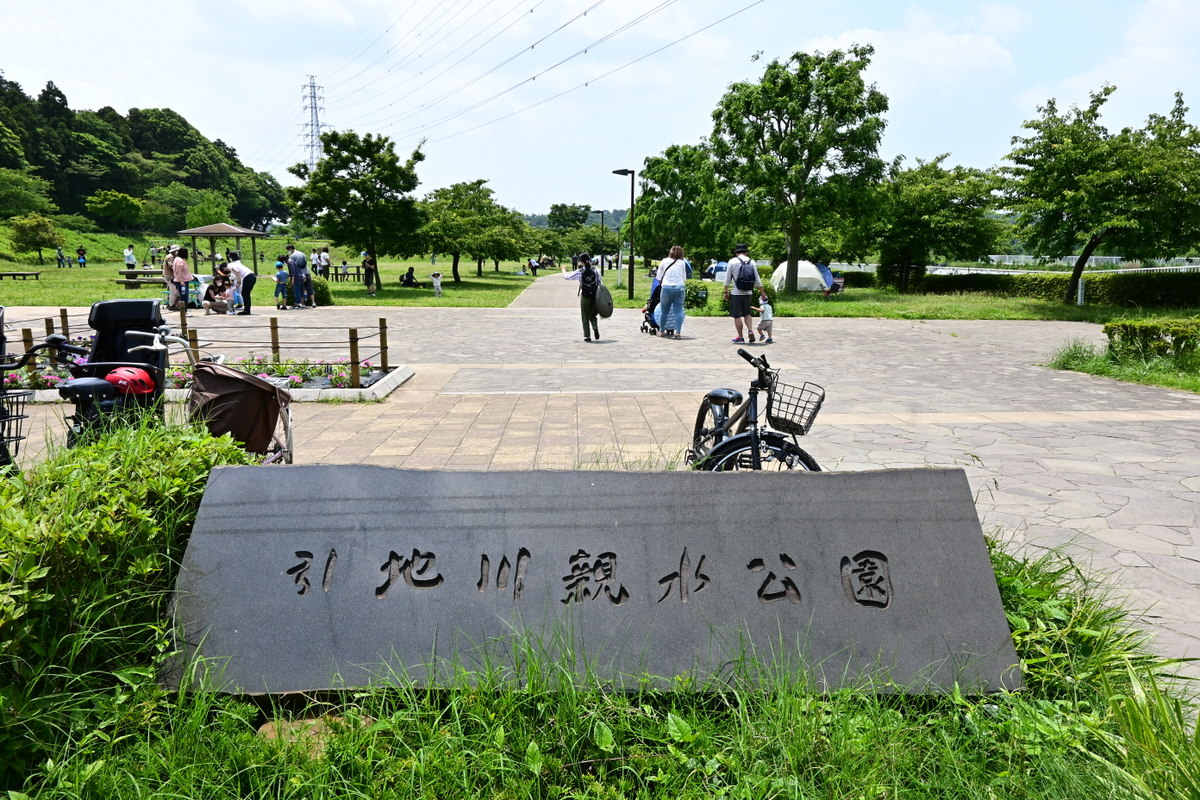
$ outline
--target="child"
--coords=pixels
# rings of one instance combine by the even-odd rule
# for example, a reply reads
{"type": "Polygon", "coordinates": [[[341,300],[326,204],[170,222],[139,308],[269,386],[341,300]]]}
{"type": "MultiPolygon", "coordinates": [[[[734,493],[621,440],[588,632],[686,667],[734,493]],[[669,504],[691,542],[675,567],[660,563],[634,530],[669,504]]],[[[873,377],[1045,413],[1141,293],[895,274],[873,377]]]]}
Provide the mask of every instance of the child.
{"type": "Polygon", "coordinates": [[[441,290],[441,282],[442,274],[439,272],[433,272],[430,277],[433,289],[436,297],[440,297],[442,293],[441,290]]]}
{"type": "Polygon", "coordinates": [[[289,272],[283,262],[277,261],[275,265],[276,271],[274,278],[275,284],[274,298],[276,303],[277,310],[287,310],[287,305],[289,272]]]}
{"type": "Polygon", "coordinates": [[[765,293],[759,297],[760,307],[752,307],[752,310],[760,312],[760,320],[756,330],[765,343],[773,343],[772,333],[773,321],[773,310],[768,297],[765,293]]]}

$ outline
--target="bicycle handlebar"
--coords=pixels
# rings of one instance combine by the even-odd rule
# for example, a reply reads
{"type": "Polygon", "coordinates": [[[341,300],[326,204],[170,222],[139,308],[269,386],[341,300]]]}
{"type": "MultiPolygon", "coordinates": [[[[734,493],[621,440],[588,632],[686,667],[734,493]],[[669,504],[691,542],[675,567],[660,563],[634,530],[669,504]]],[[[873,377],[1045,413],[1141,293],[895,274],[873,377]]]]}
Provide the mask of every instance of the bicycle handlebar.
{"type": "Polygon", "coordinates": [[[738,348],[737,354],[761,371],[766,371],[771,368],[765,356],[754,356],[743,348],[738,348]]]}
{"type": "Polygon", "coordinates": [[[39,351],[53,349],[57,354],[57,360],[61,363],[69,363],[61,354],[65,353],[84,356],[88,355],[89,350],[70,344],[64,335],[58,334],[51,334],[42,342],[34,346],[11,364],[0,364],[0,371],[14,371],[27,365],[39,351]]]}

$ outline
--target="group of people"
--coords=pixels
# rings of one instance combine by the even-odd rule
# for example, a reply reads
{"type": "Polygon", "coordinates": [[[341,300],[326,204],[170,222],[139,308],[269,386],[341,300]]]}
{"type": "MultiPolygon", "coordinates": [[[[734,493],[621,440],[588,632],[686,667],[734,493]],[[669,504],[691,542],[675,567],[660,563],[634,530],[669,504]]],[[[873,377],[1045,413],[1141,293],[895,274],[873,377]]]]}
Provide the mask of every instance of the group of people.
{"type": "MultiPolygon", "coordinates": [[[[773,309],[756,264],[749,256],[749,247],[742,243],[734,247],[722,290],[737,333],[732,343],[753,343],[760,339],[764,343],[773,344],[773,309]],[[757,327],[751,312],[759,312],[757,327]],[[752,305],[756,298],[759,305],[752,305]]],[[[681,340],[685,311],[686,280],[691,276],[692,267],[680,245],[671,248],[667,257],[661,260],[654,276],[650,298],[643,311],[648,321],[653,320],[657,311],[658,322],[652,322],[649,332],[667,339],[681,340]]],[[[579,281],[580,308],[585,342],[599,341],[596,299],[601,274],[587,252],[575,258],[578,268],[566,278],[579,281]]]]}
{"type": "Polygon", "coordinates": [[[80,268],[86,268],[87,264],[87,251],[85,247],[81,246],[76,249],[74,261],[68,259],[60,245],[56,249],[56,259],[58,268],[66,268],[75,266],[77,263],[80,268]]]}

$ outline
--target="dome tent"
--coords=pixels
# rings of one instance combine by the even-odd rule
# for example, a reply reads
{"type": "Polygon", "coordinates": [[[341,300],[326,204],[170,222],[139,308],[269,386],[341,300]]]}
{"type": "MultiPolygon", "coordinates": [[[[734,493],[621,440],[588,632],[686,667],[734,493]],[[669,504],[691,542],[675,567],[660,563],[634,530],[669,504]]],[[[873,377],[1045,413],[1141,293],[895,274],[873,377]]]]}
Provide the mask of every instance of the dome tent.
{"type": "MultiPolygon", "coordinates": [[[[819,269],[812,262],[805,260],[800,260],[798,264],[798,272],[797,289],[803,291],[824,291],[829,288],[819,269]]],[[[777,291],[781,291],[786,281],[787,262],[783,261],[777,266],[772,274],[771,281],[777,291]]]]}

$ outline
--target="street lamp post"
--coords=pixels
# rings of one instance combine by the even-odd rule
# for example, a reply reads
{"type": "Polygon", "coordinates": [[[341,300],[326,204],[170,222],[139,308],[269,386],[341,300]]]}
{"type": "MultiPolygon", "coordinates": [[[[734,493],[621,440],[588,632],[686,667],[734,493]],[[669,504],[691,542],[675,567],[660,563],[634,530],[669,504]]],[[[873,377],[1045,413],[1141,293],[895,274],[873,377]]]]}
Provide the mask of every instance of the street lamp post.
{"type": "Polygon", "coordinates": [[[634,184],[636,171],[631,169],[618,169],[612,171],[614,175],[629,176],[630,180],[630,230],[629,234],[630,244],[630,259],[628,283],[628,298],[633,300],[634,294],[634,273],[635,269],[634,246],[634,184]]]}
{"type": "Polygon", "coordinates": [[[606,260],[604,247],[605,219],[605,211],[600,209],[601,223],[599,257],[602,275],[605,269],[605,262],[606,260]]]}

